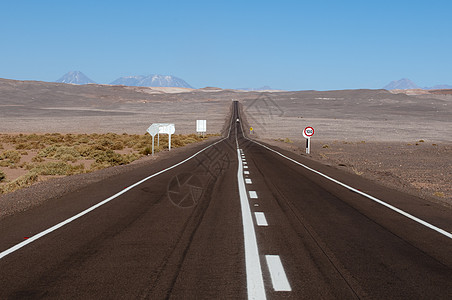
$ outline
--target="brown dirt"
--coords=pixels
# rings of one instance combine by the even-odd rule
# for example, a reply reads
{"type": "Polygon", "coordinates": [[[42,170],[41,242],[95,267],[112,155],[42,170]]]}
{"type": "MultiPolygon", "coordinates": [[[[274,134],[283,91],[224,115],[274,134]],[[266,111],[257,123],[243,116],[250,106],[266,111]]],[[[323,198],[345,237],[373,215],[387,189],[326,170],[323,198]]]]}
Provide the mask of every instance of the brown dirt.
{"type": "Polygon", "coordinates": [[[291,143],[271,140],[264,140],[269,143],[295,152],[334,167],[368,178],[386,186],[412,194],[428,200],[452,206],[452,169],[450,164],[452,160],[452,143],[431,143],[415,141],[410,143],[362,141],[358,142],[338,141],[318,141],[312,137],[311,144],[311,153],[307,156],[305,143],[299,141],[291,143]]]}

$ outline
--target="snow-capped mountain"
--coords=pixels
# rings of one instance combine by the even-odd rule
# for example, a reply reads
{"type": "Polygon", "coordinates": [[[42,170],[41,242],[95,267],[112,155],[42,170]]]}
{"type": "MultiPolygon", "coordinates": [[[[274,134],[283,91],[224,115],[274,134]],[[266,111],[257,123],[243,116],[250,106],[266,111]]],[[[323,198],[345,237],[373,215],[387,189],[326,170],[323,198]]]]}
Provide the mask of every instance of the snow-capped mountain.
{"type": "Polygon", "coordinates": [[[143,76],[144,75],[121,77],[109,84],[116,85],[135,86],[158,87],[175,87],[192,88],[188,83],[181,79],[174,76],[168,75],[159,75],[151,74],[153,75],[143,76]]]}
{"type": "Polygon", "coordinates": [[[96,83],[81,72],[79,71],[70,71],[61,77],[60,79],[56,80],[56,82],[63,83],[77,84],[80,85],[92,83],[96,83]]]}
{"type": "Polygon", "coordinates": [[[415,83],[408,79],[404,78],[405,79],[402,79],[390,82],[389,84],[382,88],[387,90],[400,89],[420,89],[420,87],[415,84],[415,83]]]}

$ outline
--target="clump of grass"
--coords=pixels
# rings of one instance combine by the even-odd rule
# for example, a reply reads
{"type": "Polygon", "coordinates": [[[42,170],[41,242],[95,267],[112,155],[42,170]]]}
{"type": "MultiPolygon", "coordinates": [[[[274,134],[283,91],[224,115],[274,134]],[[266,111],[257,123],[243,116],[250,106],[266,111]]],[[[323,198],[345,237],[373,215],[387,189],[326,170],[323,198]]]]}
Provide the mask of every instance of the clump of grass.
{"type": "Polygon", "coordinates": [[[27,165],[27,168],[30,169],[30,172],[39,175],[71,175],[75,174],[84,173],[84,165],[82,164],[76,165],[72,165],[66,162],[60,161],[52,161],[43,163],[27,165]]]}
{"type": "Polygon", "coordinates": [[[0,182],[4,181],[6,178],[6,177],[5,173],[1,170],[0,171],[0,182]]]}
{"type": "Polygon", "coordinates": [[[285,138],[284,142],[287,143],[293,143],[293,141],[288,138],[285,138]]]}
{"type": "Polygon", "coordinates": [[[446,195],[442,192],[436,192],[432,194],[437,197],[444,198],[445,196],[446,195]]]}
{"type": "Polygon", "coordinates": [[[5,167],[14,167],[15,165],[16,164],[20,162],[21,156],[19,152],[15,150],[6,150],[0,154],[0,166],[5,167]]]}
{"type": "Polygon", "coordinates": [[[418,143],[421,143],[426,142],[422,139],[418,141],[420,142],[418,143]]]}
{"type": "Polygon", "coordinates": [[[59,146],[53,145],[48,147],[47,147],[39,151],[38,156],[41,157],[57,159],[64,161],[72,161],[74,162],[81,158],[81,156],[79,152],[75,147],[63,146],[59,146]]]}
{"type": "Polygon", "coordinates": [[[321,147],[324,148],[329,148],[329,145],[327,144],[325,144],[321,147]]]}
{"type": "Polygon", "coordinates": [[[13,181],[6,184],[2,186],[0,186],[0,194],[3,193],[7,193],[12,192],[21,188],[29,186],[38,181],[38,175],[32,172],[30,172],[13,181]]]}

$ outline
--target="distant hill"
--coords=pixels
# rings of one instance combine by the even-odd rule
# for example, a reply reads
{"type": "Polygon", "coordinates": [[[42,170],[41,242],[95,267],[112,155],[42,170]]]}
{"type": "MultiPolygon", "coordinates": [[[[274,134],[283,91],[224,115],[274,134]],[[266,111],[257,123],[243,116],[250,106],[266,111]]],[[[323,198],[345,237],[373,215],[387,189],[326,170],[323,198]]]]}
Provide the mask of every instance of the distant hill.
{"type": "Polygon", "coordinates": [[[273,89],[269,86],[262,86],[264,87],[256,88],[239,88],[236,90],[251,91],[258,91],[271,90],[275,90],[273,89]]]}
{"type": "Polygon", "coordinates": [[[400,89],[420,89],[420,87],[415,84],[415,83],[408,79],[404,78],[405,79],[402,79],[390,82],[389,84],[383,87],[383,89],[389,90],[400,89]]]}
{"type": "Polygon", "coordinates": [[[448,89],[452,89],[451,85],[444,84],[440,85],[436,85],[432,87],[426,87],[422,88],[420,87],[410,80],[405,78],[405,79],[398,80],[390,82],[389,84],[384,87],[383,88],[383,89],[390,90],[401,89],[399,90],[408,89],[416,89],[433,90],[448,89]]]}
{"type": "Polygon", "coordinates": [[[85,84],[96,83],[81,72],[79,71],[70,71],[61,77],[61,78],[57,80],[55,81],[61,83],[76,84],[81,85],[85,84]]]}
{"type": "Polygon", "coordinates": [[[121,77],[110,83],[112,85],[138,86],[153,87],[172,87],[193,88],[188,83],[181,79],[174,76],[168,75],[159,75],[154,74],[146,76],[141,75],[137,76],[133,76],[121,77]]]}
{"type": "Polygon", "coordinates": [[[443,84],[441,85],[436,85],[432,87],[426,87],[425,89],[429,90],[433,90],[448,89],[452,89],[452,85],[449,85],[443,84]]]}

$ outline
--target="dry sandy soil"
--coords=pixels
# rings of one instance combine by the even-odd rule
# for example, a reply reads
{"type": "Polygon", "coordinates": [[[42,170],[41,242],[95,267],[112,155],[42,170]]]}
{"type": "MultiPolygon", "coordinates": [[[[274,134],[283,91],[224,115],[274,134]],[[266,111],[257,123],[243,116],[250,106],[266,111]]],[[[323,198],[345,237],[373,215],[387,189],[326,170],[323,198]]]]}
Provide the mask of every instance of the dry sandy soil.
{"type": "Polygon", "coordinates": [[[8,80],[0,79],[0,133],[99,133],[112,132],[116,133],[143,134],[149,125],[156,122],[176,124],[176,133],[194,133],[196,119],[206,119],[209,134],[224,131],[225,119],[230,109],[232,99],[240,100],[243,109],[246,127],[253,127],[253,136],[291,149],[300,153],[304,153],[304,141],[301,135],[302,129],[307,126],[315,127],[315,134],[312,140],[312,158],[398,188],[431,200],[452,204],[451,182],[452,178],[452,95],[436,91],[432,93],[392,93],[385,90],[365,90],[278,92],[249,92],[208,88],[196,90],[186,89],[171,89],[94,85],[79,86],[66,84],[8,80]],[[288,142],[276,142],[275,139],[287,139],[288,142]]]}

